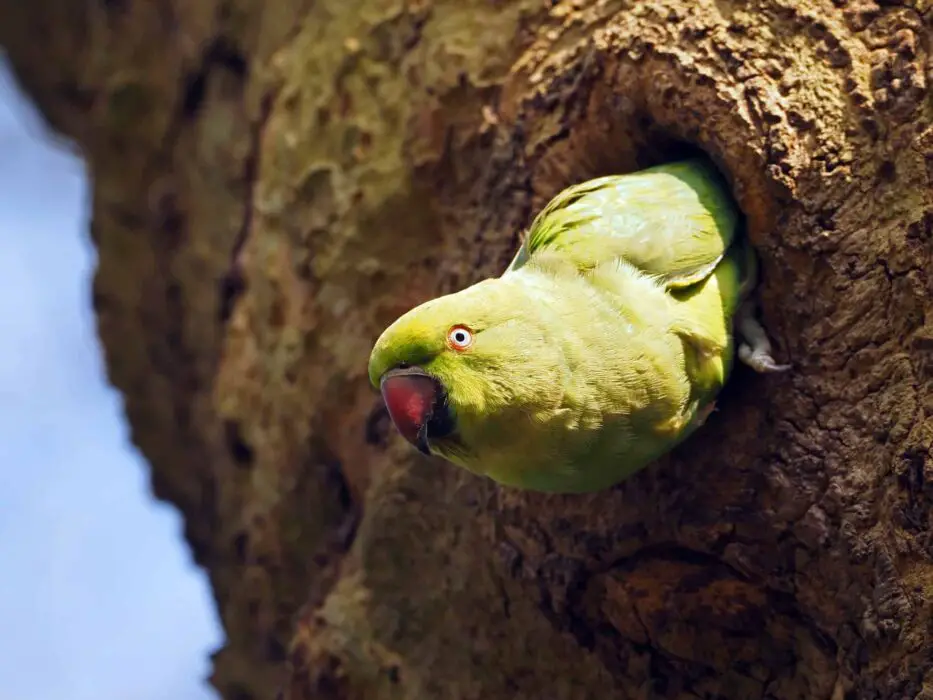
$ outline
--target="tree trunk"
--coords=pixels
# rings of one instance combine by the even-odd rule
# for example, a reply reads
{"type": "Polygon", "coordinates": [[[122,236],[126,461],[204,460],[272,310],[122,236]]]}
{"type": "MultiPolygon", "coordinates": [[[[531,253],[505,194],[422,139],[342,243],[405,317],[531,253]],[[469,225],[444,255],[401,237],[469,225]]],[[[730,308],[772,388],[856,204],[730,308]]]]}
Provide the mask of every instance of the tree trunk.
{"type": "Polygon", "coordinates": [[[933,360],[933,98],[933,5],[927,0],[756,0],[572,0],[340,0],[0,0],[0,38],[22,82],[54,128],[78,142],[94,179],[92,235],[100,253],[93,297],[111,379],[123,393],[134,440],[151,462],[154,492],[182,509],[195,558],[209,573],[229,641],[216,656],[213,682],[227,700],[287,698],[550,700],[581,698],[779,700],[933,699],[933,360]],[[507,489],[416,453],[397,436],[365,374],[370,345],[388,322],[416,303],[502,271],[531,215],[560,189],[584,178],[642,168],[702,148],[727,173],[763,260],[762,317],[791,373],[767,377],[738,368],[707,426],[675,452],[613,490],[590,496],[548,496],[507,489]]]}

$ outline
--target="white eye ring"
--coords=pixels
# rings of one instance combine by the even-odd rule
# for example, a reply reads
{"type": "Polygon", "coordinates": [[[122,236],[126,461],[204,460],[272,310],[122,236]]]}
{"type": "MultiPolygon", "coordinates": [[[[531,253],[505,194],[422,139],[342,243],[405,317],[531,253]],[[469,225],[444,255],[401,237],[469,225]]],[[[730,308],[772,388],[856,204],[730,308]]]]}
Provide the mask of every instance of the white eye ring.
{"type": "Polygon", "coordinates": [[[474,336],[471,330],[465,326],[461,325],[455,325],[448,331],[447,338],[447,342],[450,347],[455,350],[462,351],[467,349],[473,344],[474,336]]]}

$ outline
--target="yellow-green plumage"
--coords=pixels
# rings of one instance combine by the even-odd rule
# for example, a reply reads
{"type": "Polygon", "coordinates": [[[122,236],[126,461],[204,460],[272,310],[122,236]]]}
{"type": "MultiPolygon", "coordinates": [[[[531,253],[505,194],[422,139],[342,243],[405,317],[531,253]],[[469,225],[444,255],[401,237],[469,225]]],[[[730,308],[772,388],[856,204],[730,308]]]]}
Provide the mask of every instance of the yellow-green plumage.
{"type": "Polygon", "coordinates": [[[720,175],[705,160],[690,160],[626,175],[600,178],[564,190],[539,214],[511,265],[501,277],[485,280],[459,292],[429,301],[401,316],[377,339],[368,368],[374,386],[394,367],[416,367],[437,380],[444,391],[453,429],[426,438],[431,453],[504,484],[539,491],[576,492],[600,490],[619,482],[675,446],[699,426],[730,373],[733,355],[732,322],[754,276],[754,259],[742,236],[737,238],[738,212],[720,175]],[[463,352],[452,348],[447,341],[449,329],[461,325],[471,330],[473,344],[463,352]]]}

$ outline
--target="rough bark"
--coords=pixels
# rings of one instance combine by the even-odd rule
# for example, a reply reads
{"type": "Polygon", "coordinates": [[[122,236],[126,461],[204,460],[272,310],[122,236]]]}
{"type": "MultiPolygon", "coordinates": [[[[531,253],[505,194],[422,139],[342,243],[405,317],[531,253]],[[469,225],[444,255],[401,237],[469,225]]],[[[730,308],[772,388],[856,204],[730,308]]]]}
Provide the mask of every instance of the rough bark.
{"type": "Polygon", "coordinates": [[[933,452],[933,122],[932,3],[855,0],[576,0],[572,2],[448,0],[110,0],[0,0],[0,36],[20,79],[55,129],[79,143],[95,179],[92,234],[101,255],[93,295],[111,379],[123,393],[134,440],[151,462],[154,493],[182,509],[195,559],[208,570],[229,641],[215,657],[214,683],[227,700],[286,698],[638,698],[806,699],[933,698],[933,452]],[[794,372],[771,378],[738,369],[713,419],[684,446],[617,489],[591,496],[546,496],[510,491],[418,455],[399,441],[364,376],[370,344],[389,321],[416,302],[501,271],[534,210],[571,181],[649,165],[699,147],[727,172],[764,262],[763,319],[794,372]]]}

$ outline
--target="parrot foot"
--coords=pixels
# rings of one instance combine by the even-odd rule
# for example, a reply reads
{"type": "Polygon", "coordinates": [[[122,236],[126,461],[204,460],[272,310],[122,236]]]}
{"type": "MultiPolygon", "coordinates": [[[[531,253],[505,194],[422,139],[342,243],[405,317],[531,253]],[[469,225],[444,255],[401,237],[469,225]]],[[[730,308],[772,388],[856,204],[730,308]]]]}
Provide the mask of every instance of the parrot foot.
{"type": "Polygon", "coordinates": [[[688,419],[686,416],[690,414],[689,410],[683,414],[679,414],[663,421],[655,427],[656,433],[669,437],[674,437],[682,433],[686,428],[695,429],[701,427],[716,409],[716,401],[711,401],[710,403],[697,409],[693,414],[693,417],[688,419]]]}
{"type": "Polygon", "coordinates": [[[771,344],[764,328],[754,316],[754,306],[747,302],[741,305],[737,315],[737,330],[744,340],[738,347],[738,356],[740,360],[759,373],[770,373],[786,371],[792,368],[790,364],[777,364],[771,353],[771,344]]]}
{"type": "Polygon", "coordinates": [[[695,414],[694,421],[698,427],[702,427],[711,414],[717,410],[716,403],[715,401],[711,401],[710,403],[698,409],[697,413],[695,414]]]}

